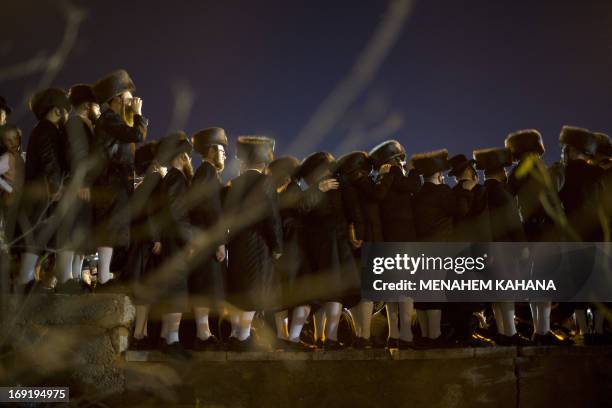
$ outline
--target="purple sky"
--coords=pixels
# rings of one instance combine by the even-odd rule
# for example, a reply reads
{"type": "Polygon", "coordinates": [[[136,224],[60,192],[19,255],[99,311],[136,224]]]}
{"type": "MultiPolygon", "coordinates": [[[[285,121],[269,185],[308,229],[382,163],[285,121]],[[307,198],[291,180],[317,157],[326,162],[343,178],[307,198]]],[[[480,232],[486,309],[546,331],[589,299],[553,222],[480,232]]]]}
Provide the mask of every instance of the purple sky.
{"type": "MultiPolygon", "coordinates": [[[[544,133],[548,162],[559,158],[558,133],[563,124],[572,124],[606,132],[612,131],[612,1],[558,1],[417,0],[398,40],[370,83],[317,146],[340,154],[343,148],[369,149],[384,138],[395,137],[404,143],[409,153],[447,147],[450,153],[469,153],[475,148],[500,146],[508,132],[533,126],[544,133]],[[360,136],[357,143],[345,144],[346,136],[360,136]],[[391,123],[389,132],[380,131],[386,123],[391,123]]],[[[386,13],[388,1],[348,2],[288,2],[284,1],[240,2],[176,1],[159,6],[156,2],[107,0],[74,3],[88,10],[76,44],[53,84],[64,88],[78,82],[90,82],[118,67],[129,70],[144,101],[143,111],[151,120],[150,136],[157,139],[168,132],[174,103],[172,89],[177,84],[187,84],[194,94],[194,104],[184,127],[188,134],[202,127],[223,126],[232,139],[239,134],[265,133],[276,138],[278,153],[291,153],[288,148],[322,102],[349,71],[386,13]]],[[[63,36],[64,19],[57,3],[28,0],[1,6],[0,70],[56,48],[63,36]]],[[[42,75],[36,73],[10,80],[1,80],[0,91],[15,107],[26,89],[36,86],[42,75]]],[[[34,124],[33,115],[17,113],[12,119],[28,134],[34,124]]]]}

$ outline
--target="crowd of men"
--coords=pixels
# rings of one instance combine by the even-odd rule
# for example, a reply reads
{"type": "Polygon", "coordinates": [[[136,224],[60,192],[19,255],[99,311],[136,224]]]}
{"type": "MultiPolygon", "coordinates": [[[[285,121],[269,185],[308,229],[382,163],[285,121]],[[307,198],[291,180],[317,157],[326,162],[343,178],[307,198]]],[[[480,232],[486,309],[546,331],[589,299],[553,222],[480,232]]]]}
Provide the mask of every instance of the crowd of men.
{"type": "MultiPolygon", "coordinates": [[[[408,162],[404,146],[394,139],[379,144],[368,151],[354,151],[336,159],[329,152],[316,152],[303,159],[274,156],[275,140],[264,136],[238,136],[235,141],[236,156],[240,163],[240,174],[225,185],[221,178],[230,141],[222,127],[205,128],[189,136],[179,130],[157,141],[147,141],[148,120],[142,115],[142,103],[126,70],[115,71],[93,83],[73,85],[67,92],[57,88],[44,89],[31,97],[29,108],[39,121],[28,137],[25,159],[21,151],[21,129],[6,122],[12,111],[4,98],[0,99],[0,182],[4,251],[17,266],[12,274],[14,292],[76,294],[92,290],[82,279],[83,257],[97,253],[97,293],[129,291],[137,308],[131,348],[158,348],[175,355],[188,356],[178,336],[183,313],[192,310],[197,328],[194,350],[228,348],[245,351],[254,347],[252,321],[258,310],[274,314],[278,340],[287,349],[303,350],[371,347],[372,300],[360,297],[360,249],[365,242],[530,242],[567,240],[608,241],[610,237],[612,145],[607,135],[564,125],[559,140],[563,150],[561,162],[549,167],[543,163],[544,146],[540,132],[533,129],[516,131],[505,138],[505,146],[475,150],[472,158],[459,154],[449,158],[446,150],[413,155],[408,162]],[[338,342],[338,327],[343,310],[350,310],[356,332],[352,345],[338,342]],[[223,342],[211,330],[209,316],[228,313],[232,332],[223,342]],[[148,317],[152,308],[162,313],[161,342],[148,337],[148,317]],[[40,280],[41,263],[53,255],[52,273],[57,282],[52,290],[40,280]],[[315,338],[303,339],[303,326],[312,315],[315,338]],[[199,154],[202,163],[194,173],[190,156],[199,154]],[[445,174],[457,180],[453,188],[446,184],[445,174]]],[[[551,331],[551,302],[530,303],[534,335],[529,339],[517,332],[514,303],[415,303],[409,298],[401,302],[386,304],[389,348],[431,348],[457,344],[483,347],[493,342],[473,330],[472,313],[491,307],[497,328],[497,345],[568,345],[572,341],[551,331]],[[441,333],[442,318],[452,326],[452,336],[441,333]],[[412,325],[415,308],[418,325],[412,325]]],[[[595,307],[593,328],[587,323],[588,304],[574,304],[577,332],[589,344],[605,343],[603,306],[595,307]]]]}

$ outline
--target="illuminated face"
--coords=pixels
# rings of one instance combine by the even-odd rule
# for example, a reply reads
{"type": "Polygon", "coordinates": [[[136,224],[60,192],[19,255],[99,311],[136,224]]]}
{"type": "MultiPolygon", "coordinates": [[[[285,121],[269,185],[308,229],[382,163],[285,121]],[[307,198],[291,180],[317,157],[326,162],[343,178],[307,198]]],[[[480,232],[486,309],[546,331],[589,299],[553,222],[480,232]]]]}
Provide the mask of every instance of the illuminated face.
{"type": "Polygon", "coordinates": [[[3,125],[5,125],[7,120],[7,114],[5,110],[4,109],[0,109],[0,126],[3,125]]]}
{"type": "Polygon", "coordinates": [[[21,140],[20,141],[19,133],[15,130],[9,130],[4,133],[2,137],[2,142],[10,152],[15,153],[19,152],[21,140]]]}
{"type": "Polygon", "coordinates": [[[207,159],[214,165],[218,172],[222,172],[224,169],[224,165],[226,158],[226,154],[225,149],[223,145],[216,145],[209,148],[208,155],[207,159]]]}

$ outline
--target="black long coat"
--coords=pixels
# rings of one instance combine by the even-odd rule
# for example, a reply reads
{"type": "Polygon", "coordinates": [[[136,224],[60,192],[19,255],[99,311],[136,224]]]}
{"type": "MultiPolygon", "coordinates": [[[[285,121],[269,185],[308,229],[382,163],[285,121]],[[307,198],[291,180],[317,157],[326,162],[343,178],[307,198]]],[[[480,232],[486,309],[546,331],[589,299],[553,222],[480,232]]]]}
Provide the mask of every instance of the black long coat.
{"type": "MultiPolygon", "coordinates": [[[[64,147],[66,156],[67,174],[67,182],[72,182],[74,177],[79,177],[81,181],[78,185],[82,188],[92,188],[96,170],[96,162],[93,153],[94,135],[93,124],[89,120],[77,115],[70,117],[65,126],[65,132],[64,147]]],[[[61,242],[77,252],[87,253],[93,252],[95,248],[92,235],[93,211],[91,203],[75,198],[74,202],[63,221],[60,230],[61,242]]]]}
{"type": "Polygon", "coordinates": [[[96,225],[96,234],[97,246],[127,246],[129,242],[129,231],[130,225],[128,205],[128,200],[134,189],[134,154],[131,144],[141,142],[145,140],[148,123],[147,119],[139,115],[135,115],[133,127],[128,126],[115,111],[108,109],[101,114],[95,125],[96,157],[100,162],[100,166],[94,186],[94,217],[96,225]]]}
{"type": "Polygon", "coordinates": [[[390,172],[382,176],[381,180],[381,184],[390,183],[388,190],[384,195],[379,205],[384,242],[412,242],[416,241],[416,233],[413,207],[415,195],[421,187],[422,182],[418,174],[410,171],[406,177],[398,167],[392,166],[390,172]]]}
{"type": "Polygon", "coordinates": [[[487,179],[484,184],[487,191],[487,201],[490,219],[491,237],[491,242],[522,242],[526,240],[516,197],[512,193],[507,184],[494,179],[487,179]]]}
{"type": "MultiPolygon", "coordinates": [[[[191,199],[194,200],[194,205],[190,212],[190,218],[195,232],[200,233],[207,231],[212,234],[221,234],[220,230],[226,230],[222,215],[222,205],[221,192],[223,187],[218,173],[215,167],[207,161],[203,161],[193,178],[190,190],[191,199]]],[[[197,262],[190,272],[189,281],[189,289],[192,296],[192,303],[197,306],[201,304],[208,307],[210,302],[218,301],[224,298],[225,286],[226,262],[218,262],[215,256],[215,252],[218,246],[225,243],[227,238],[224,233],[222,238],[212,243],[201,253],[197,254],[197,262]]]]}
{"type": "Polygon", "coordinates": [[[357,224],[361,222],[357,206],[349,204],[358,201],[353,190],[340,183],[340,188],[323,193],[315,186],[310,187],[306,194],[308,212],[304,219],[304,231],[306,252],[317,287],[313,288],[313,292],[318,295],[312,299],[321,302],[332,301],[345,303],[345,307],[352,307],[351,303],[358,301],[359,289],[359,272],[355,263],[349,237],[349,223],[357,224]]]}
{"type": "Polygon", "coordinates": [[[148,172],[141,183],[135,190],[132,198],[131,213],[131,239],[127,270],[130,275],[129,277],[135,285],[134,292],[136,302],[148,304],[155,302],[154,289],[150,281],[155,279],[154,274],[162,264],[162,254],[157,255],[153,253],[153,247],[156,242],[161,242],[162,230],[161,220],[164,201],[162,188],[163,176],[157,172],[148,172]]]}
{"type": "Polygon", "coordinates": [[[57,127],[48,120],[42,119],[33,130],[28,141],[25,166],[24,191],[22,198],[22,210],[19,221],[22,231],[30,231],[25,237],[26,252],[41,254],[46,247],[56,248],[57,230],[61,222],[55,212],[55,204],[51,201],[54,194],[59,191],[65,180],[67,169],[63,147],[63,129],[57,127]]]}
{"type": "Polygon", "coordinates": [[[288,308],[307,303],[310,299],[304,296],[308,282],[308,278],[311,274],[310,264],[305,251],[304,216],[304,204],[305,194],[296,182],[292,181],[279,195],[279,204],[283,235],[283,255],[277,261],[275,265],[275,272],[280,283],[280,307],[288,308]]]}
{"type": "Polygon", "coordinates": [[[278,306],[279,299],[274,297],[278,284],[275,280],[273,253],[282,253],[282,227],[278,204],[278,197],[271,178],[254,170],[248,170],[231,181],[225,196],[224,213],[229,223],[229,255],[227,290],[230,302],[243,310],[260,310],[278,306]]]}
{"type": "Polygon", "coordinates": [[[364,174],[354,177],[349,177],[346,181],[347,187],[353,188],[356,199],[356,203],[348,203],[351,205],[358,205],[352,212],[356,221],[355,229],[357,238],[365,242],[379,242],[383,241],[383,231],[379,204],[386,195],[391,183],[392,179],[382,179],[376,183],[368,174],[364,174]]]}
{"type": "Polygon", "coordinates": [[[459,182],[452,190],[458,196],[464,194],[469,197],[469,207],[466,214],[456,216],[454,219],[454,239],[458,242],[491,242],[491,230],[487,194],[487,189],[482,184],[477,184],[469,193],[464,190],[459,182]]]}
{"type": "Polygon", "coordinates": [[[600,167],[591,165],[582,160],[573,160],[568,162],[565,168],[564,184],[559,193],[559,197],[563,205],[569,224],[578,235],[581,240],[586,241],[600,241],[603,237],[603,231],[599,217],[598,210],[602,196],[602,186],[600,182],[603,172],[600,167]]]}
{"type": "Polygon", "coordinates": [[[189,183],[183,172],[172,166],[162,181],[162,194],[164,198],[164,206],[161,219],[161,231],[162,257],[163,263],[160,275],[161,283],[160,283],[162,298],[161,303],[171,312],[180,312],[188,310],[188,285],[189,261],[184,251],[185,247],[191,240],[193,231],[186,202],[189,187],[189,183]]]}

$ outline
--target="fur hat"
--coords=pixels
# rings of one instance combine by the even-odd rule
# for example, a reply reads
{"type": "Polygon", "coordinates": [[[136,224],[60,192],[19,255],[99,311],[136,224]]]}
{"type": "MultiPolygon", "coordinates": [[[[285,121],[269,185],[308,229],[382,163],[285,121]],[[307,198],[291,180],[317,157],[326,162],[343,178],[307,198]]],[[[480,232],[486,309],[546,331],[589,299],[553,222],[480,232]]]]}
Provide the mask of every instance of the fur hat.
{"type": "Polygon", "coordinates": [[[223,128],[216,127],[201,129],[192,136],[192,143],[195,151],[203,155],[209,146],[216,145],[228,146],[228,141],[227,136],[223,128]]]}
{"type": "Polygon", "coordinates": [[[377,168],[395,158],[398,157],[405,159],[406,155],[405,149],[398,141],[394,140],[389,140],[384,142],[383,142],[376,146],[369,152],[369,156],[373,162],[373,165],[377,168]]]}
{"type": "Polygon", "coordinates": [[[69,89],[68,94],[70,101],[73,107],[77,107],[84,103],[98,103],[95,96],[91,85],[85,84],[76,84],[69,89]]]}
{"type": "Polygon", "coordinates": [[[599,143],[597,137],[590,131],[586,129],[573,126],[564,125],[561,130],[559,139],[561,146],[570,146],[583,153],[591,155],[595,154],[599,143]]]}
{"type": "Polygon", "coordinates": [[[347,175],[351,174],[360,170],[365,171],[368,175],[372,169],[372,161],[366,152],[362,151],[356,151],[344,155],[337,159],[337,168],[340,173],[347,175]]]}
{"type": "Polygon", "coordinates": [[[518,161],[524,153],[536,153],[541,156],[545,151],[541,133],[535,129],[525,129],[509,134],[505,140],[505,147],[511,150],[514,161],[518,161]]]}
{"type": "Polygon", "coordinates": [[[182,153],[191,153],[193,149],[190,141],[184,131],[176,131],[161,139],[157,147],[157,159],[161,165],[167,165],[177,156],[182,153]]]}
{"type": "Polygon", "coordinates": [[[274,145],[275,147],[275,140],[271,138],[262,136],[239,136],[237,140],[236,150],[236,157],[240,160],[247,163],[270,163],[273,159],[274,145]]]}
{"type": "Polygon", "coordinates": [[[298,178],[303,178],[307,180],[313,178],[313,177],[318,178],[319,174],[320,174],[327,170],[335,173],[335,161],[333,156],[327,152],[315,152],[306,157],[301,164],[298,173],[298,178]]]}
{"type": "Polygon", "coordinates": [[[5,98],[1,96],[0,97],[0,109],[5,111],[8,116],[12,111],[5,98]]]}
{"type": "Polygon", "coordinates": [[[473,157],[476,162],[476,166],[478,170],[492,171],[502,169],[512,164],[512,152],[507,148],[486,148],[486,149],[473,150],[473,157]]]}
{"type": "Polygon", "coordinates": [[[457,154],[449,159],[449,165],[451,169],[448,176],[459,176],[468,166],[472,166],[476,162],[472,159],[468,159],[465,155],[461,154],[457,154]]]}
{"type": "Polygon", "coordinates": [[[411,161],[414,168],[420,175],[428,176],[438,172],[441,172],[449,169],[450,167],[448,159],[448,153],[447,149],[442,149],[436,151],[425,153],[416,154],[412,156],[411,161]]]}
{"type": "Polygon", "coordinates": [[[594,135],[598,141],[597,153],[601,155],[608,156],[612,156],[612,145],[609,135],[599,132],[595,132],[594,135]]]}
{"type": "Polygon", "coordinates": [[[140,176],[144,175],[149,167],[157,156],[157,152],[159,143],[154,141],[143,144],[135,151],[135,168],[136,174],[140,176]]]}
{"type": "Polygon", "coordinates": [[[95,82],[92,86],[93,91],[98,103],[101,104],[108,101],[112,98],[126,91],[133,92],[137,89],[126,70],[120,69],[107,75],[95,82]]]}
{"type": "Polygon", "coordinates": [[[33,95],[29,102],[29,108],[40,122],[50,110],[55,107],[64,109],[70,112],[71,106],[68,96],[64,90],[57,88],[50,88],[40,91],[33,95]]]}
{"type": "Polygon", "coordinates": [[[272,160],[268,166],[268,170],[273,177],[278,178],[294,177],[296,175],[300,165],[299,161],[296,157],[292,156],[283,156],[272,160]]]}

